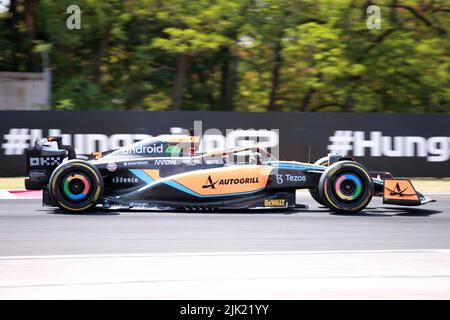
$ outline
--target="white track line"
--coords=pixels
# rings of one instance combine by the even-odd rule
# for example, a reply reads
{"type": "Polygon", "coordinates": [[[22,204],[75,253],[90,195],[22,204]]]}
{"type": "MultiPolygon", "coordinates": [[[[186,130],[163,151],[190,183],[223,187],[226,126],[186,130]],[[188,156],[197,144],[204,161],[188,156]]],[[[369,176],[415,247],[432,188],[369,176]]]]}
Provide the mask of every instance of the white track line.
{"type": "Polygon", "coordinates": [[[450,254],[450,249],[388,249],[384,250],[338,250],[286,251],[260,251],[242,252],[201,252],[179,253],[137,253],[115,254],[86,254],[64,255],[39,255],[17,256],[0,256],[0,260],[18,260],[51,259],[69,259],[112,258],[137,258],[172,257],[186,257],[219,256],[242,256],[285,255],[300,255],[309,254],[314,255],[337,254],[383,254],[422,253],[433,253],[450,254]]]}
{"type": "Polygon", "coordinates": [[[29,260],[16,257],[3,257],[0,261],[0,299],[189,299],[378,299],[450,299],[450,250],[424,250],[287,251],[250,252],[147,254],[114,254],[47,256],[23,256],[29,260]]]}

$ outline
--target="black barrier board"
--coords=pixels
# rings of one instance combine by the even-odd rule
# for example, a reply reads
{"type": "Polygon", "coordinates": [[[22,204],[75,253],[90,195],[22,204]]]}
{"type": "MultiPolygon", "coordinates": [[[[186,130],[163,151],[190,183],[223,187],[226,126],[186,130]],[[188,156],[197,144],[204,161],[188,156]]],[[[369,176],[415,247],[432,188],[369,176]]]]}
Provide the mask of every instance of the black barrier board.
{"type": "Polygon", "coordinates": [[[388,171],[398,177],[450,177],[450,115],[442,114],[385,114],[363,113],[288,113],[278,112],[256,113],[173,111],[150,112],[112,111],[0,111],[0,176],[25,176],[25,163],[24,152],[36,138],[51,135],[63,135],[65,143],[70,142],[81,153],[87,153],[115,148],[146,137],[177,132],[178,128],[194,128],[194,121],[201,121],[201,130],[205,135],[205,148],[220,147],[231,147],[254,140],[276,150],[281,160],[314,161],[330,152],[355,157],[371,171],[388,171]]]}

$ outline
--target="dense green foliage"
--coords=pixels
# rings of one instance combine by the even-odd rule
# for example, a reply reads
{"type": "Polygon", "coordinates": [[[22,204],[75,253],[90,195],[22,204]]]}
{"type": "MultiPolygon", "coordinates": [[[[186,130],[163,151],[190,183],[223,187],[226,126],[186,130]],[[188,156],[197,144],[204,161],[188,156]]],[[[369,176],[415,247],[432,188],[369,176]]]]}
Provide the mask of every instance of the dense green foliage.
{"type": "Polygon", "coordinates": [[[0,71],[41,71],[41,51],[48,51],[53,74],[52,107],[56,109],[191,110],[284,111],[431,112],[450,112],[450,0],[169,0],[75,0],[10,0],[9,11],[0,13],[0,71]],[[66,7],[76,3],[81,9],[81,30],[68,30],[66,7]],[[369,29],[366,23],[369,16],[365,9],[372,3],[381,7],[381,29],[369,29]]]}

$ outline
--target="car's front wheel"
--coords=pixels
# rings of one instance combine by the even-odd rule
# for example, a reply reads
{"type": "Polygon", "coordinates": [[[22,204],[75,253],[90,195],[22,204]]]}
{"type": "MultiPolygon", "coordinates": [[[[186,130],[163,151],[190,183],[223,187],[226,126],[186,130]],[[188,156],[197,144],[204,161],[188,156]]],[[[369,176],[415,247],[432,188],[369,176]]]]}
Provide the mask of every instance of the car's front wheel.
{"type": "Polygon", "coordinates": [[[374,189],[372,180],[366,169],[359,163],[351,161],[340,161],[328,167],[326,171],[322,174],[319,185],[319,194],[325,206],[334,211],[340,213],[355,213],[360,211],[366,207],[372,198],[374,189]]]}
{"type": "Polygon", "coordinates": [[[49,183],[49,189],[52,200],[62,209],[69,212],[83,212],[87,211],[95,206],[101,198],[103,193],[103,180],[101,175],[97,168],[84,161],[74,160],[63,164],[56,168],[51,177],[49,183]]]}

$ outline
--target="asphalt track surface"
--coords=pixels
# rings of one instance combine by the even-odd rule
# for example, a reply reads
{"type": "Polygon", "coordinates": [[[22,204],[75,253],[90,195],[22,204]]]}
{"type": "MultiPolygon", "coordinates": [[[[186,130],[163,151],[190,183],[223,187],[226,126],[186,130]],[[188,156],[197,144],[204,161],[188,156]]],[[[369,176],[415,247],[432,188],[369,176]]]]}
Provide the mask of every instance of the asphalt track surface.
{"type": "Polygon", "coordinates": [[[0,200],[0,256],[76,254],[160,253],[222,252],[251,251],[358,250],[414,249],[450,249],[450,194],[434,194],[429,196],[438,201],[419,207],[408,207],[384,206],[379,199],[374,199],[363,213],[355,215],[333,215],[325,208],[318,206],[308,195],[304,194],[297,197],[297,201],[310,206],[307,210],[252,213],[216,213],[148,212],[127,211],[121,212],[101,212],[86,214],[65,214],[53,209],[43,208],[39,200],[0,200]]]}
{"type": "Polygon", "coordinates": [[[450,249],[450,195],[431,195],[437,202],[418,207],[406,207],[384,206],[379,199],[374,199],[362,214],[354,215],[333,215],[326,209],[316,204],[307,194],[297,196],[297,201],[310,206],[307,210],[252,213],[228,213],[138,212],[134,211],[116,212],[101,212],[86,214],[64,214],[57,210],[42,207],[39,200],[0,200],[0,256],[75,254],[146,253],[167,253],[259,251],[340,250],[432,249],[450,249]]]}
{"type": "Polygon", "coordinates": [[[450,194],[430,194],[437,202],[418,207],[405,207],[385,206],[376,198],[363,213],[355,215],[336,215],[319,206],[306,194],[299,194],[296,201],[308,205],[309,209],[286,212],[276,211],[257,213],[239,212],[227,213],[139,212],[132,211],[100,212],[85,214],[66,214],[56,210],[42,207],[39,200],[0,200],[0,299],[263,299],[450,299],[450,194]]]}

